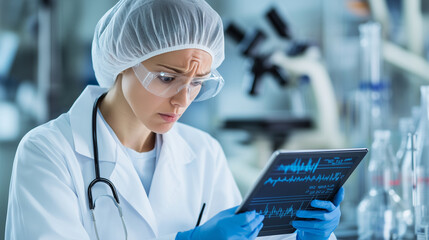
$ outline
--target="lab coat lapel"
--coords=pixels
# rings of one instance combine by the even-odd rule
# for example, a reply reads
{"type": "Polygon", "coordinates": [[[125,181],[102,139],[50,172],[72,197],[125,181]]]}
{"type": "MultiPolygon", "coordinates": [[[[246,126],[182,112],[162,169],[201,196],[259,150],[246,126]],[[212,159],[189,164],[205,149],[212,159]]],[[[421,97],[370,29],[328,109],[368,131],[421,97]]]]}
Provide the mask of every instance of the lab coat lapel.
{"type": "Polygon", "coordinates": [[[110,177],[110,179],[115,185],[119,194],[143,217],[145,221],[149,224],[153,231],[155,236],[159,235],[158,234],[158,227],[157,227],[155,215],[144,188],[138,175],[131,161],[128,156],[121,147],[118,147],[116,153],[116,164],[110,177]]]}
{"type": "MultiPolygon", "coordinates": [[[[92,110],[95,99],[103,93],[107,91],[107,89],[102,88],[95,86],[87,86],[85,89],[75,102],[69,111],[70,121],[73,136],[75,151],[82,155],[93,159],[92,129],[92,110]]],[[[97,117],[97,132],[101,125],[99,117],[97,117]]],[[[100,141],[102,137],[98,137],[100,141]]]]}
{"type": "MultiPolygon", "coordinates": [[[[185,180],[190,177],[186,175],[190,173],[183,171],[183,167],[195,159],[195,153],[188,144],[173,127],[170,131],[162,135],[162,147],[159,154],[156,168],[150,190],[149,199],[155,212],[161,216],[170,216],[169,212],[166,212],[166,208],[171,213],[171,209],[176,207],[181,208],[182,204],[189,205],[187,200],[190,196],[183,196],[187,194],[180,191],[183,189],[183,184],[186,184],[185,180]]],[[[182,208],[183,209],[176,209],[179,211],[186,212],[186,210],[182,208]]],[[[158,219],[159,222],[162,219],[158,219]]]]}

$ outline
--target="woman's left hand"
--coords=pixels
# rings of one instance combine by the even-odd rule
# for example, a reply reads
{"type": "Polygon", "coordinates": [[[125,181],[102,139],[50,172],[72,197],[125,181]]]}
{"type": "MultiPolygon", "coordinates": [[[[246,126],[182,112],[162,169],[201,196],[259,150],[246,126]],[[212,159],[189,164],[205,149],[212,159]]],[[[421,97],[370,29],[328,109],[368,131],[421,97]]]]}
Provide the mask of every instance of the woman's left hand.
{"type": "Polygon", "coordinates": [[[334,198],[333,202],[329,201],[314,200],[311,202],[311,206],[323,210],[297,210],[296,216],[300,218],[308,218],[313,220],[298,220],[292,221],[292,226],[297,229],[297,240],[322,240],[329,239],[331,233],[335,230],[339,223],[341,214],[340,208],[340,204],[344,197],[344,189],[341,187],[334,198]]]}

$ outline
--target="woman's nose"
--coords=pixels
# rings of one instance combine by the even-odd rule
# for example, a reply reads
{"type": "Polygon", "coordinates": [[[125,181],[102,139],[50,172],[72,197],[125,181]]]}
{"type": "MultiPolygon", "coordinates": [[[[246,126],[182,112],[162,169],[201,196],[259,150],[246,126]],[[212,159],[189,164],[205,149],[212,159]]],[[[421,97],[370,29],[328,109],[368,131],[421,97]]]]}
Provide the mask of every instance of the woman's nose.
{"type": "Polygon", "coordinates": [[[188,106],[191,100],[190,99],[190,94],[191,94],[189,90],[190,89],[188,85],[184,85],[181,89],[178,90],[177,94],[174,95],[171,99],[171,103],[180,107],[184,107],[188,106]]]}

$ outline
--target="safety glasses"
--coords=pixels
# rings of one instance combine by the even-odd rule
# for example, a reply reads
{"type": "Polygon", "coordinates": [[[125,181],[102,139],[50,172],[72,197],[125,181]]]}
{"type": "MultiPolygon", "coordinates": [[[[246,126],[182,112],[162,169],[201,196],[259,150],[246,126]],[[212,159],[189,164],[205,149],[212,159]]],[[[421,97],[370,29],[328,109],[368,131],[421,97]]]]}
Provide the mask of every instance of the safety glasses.
{"type": "Polygon", "coordinates": [[[160,97],[169,98],[177,94],[184,88],[186,87],[188,99],[198,102],[206,100],[215,96],[220,92],[224,84],[224,80],[218,72],[214,68],[208,76],[191,78],[183,75],[184,74],[161,72],[150,72],[143,64],[139,63],[132,68],[137,78],[145,88],[147,90],[153,94],[160,97]]]}

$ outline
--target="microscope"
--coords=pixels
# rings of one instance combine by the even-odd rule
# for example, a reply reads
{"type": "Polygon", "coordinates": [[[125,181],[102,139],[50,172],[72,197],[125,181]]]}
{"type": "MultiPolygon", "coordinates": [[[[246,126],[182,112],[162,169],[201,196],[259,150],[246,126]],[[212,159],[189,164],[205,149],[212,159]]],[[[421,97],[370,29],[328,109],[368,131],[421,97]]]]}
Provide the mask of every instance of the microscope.
{"type": "MultiPolygon", "coordinates": [[[[260,94],[260,87],[265,75],[270,74],[282,88],[291,85],[298,85],[302,79],[308,80],[313,100],[314,111],[311,115],[313,119],[290,119],[282,122],[270,122],[265,119],[262,124],[253,124],[253,129],[260,126],[260,132],[267,132],[278,131],[277,138],[272,148],[295,149],[340,148],[345,146],[344,137],[340,131],[339,112],[332,83],[326,68],[323,63],[320,51],[317,46],[305,42],[294,40],[285,21],[280,16],[275,9],[271,8],[265,15],[281,39],[291,42],[291,47],[287,49],[275,49],[269,53],[262,53],[259,49],[268,36],[260,29],[247,34],[232,22],[227,26],[226,35],[231,37],[238,45],[242,55],[250,60],[251,64],[250,70],[252,77],[248,93],[252,96],[260,94]],[[281,135],[281,131],[287,131],[287,133],[281,135]],[[275,128],[269,125],[275,123],[275,128]]],[[[226,121],[226,127],[235,128],[246,128],[248,122],[242,122],[226,121]]]]}

